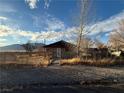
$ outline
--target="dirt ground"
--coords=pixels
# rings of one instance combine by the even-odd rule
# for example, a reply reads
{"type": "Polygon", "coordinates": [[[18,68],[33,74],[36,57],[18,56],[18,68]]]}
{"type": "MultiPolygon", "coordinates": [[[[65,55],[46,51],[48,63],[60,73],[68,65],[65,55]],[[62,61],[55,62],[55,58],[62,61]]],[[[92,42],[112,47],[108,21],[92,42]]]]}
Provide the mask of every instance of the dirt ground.
{"type": "Polygon", "coordinates": [[[89,86],[91,87],[87,86],[89,87],[84,86],[86,87],[82,86],[41,86],[43,87],[39,86],[37,87],[31,87],[23,89],[16,89],[12,91],[3,91],[0,93],[124,93],[124,85],[122,88],[121,86],[115,87],[105,86],[107,87],[103,86],[105,87],[101,86],[91,86],[93,87],[89,86]]]}
{"type": "Polygon", "coordinates": [[[29,87],[24,89],[18,90],[18,88],[12,92],[11,91],[7,92],[3,92],[6,93],[37,93],[35,92],[40,93],[42,90],[43,92],[44,93],[66,93],[88,93],[124,93],[121,91],[124,91],[124,87],[121,88],[117,87],[91,87],[85,88],[87,87],[82,87],[82,85],[87,85],[94,84],[94,86],[95,86],[100,83],[114,83],[118,84],[119,83],[124,84],[124,67],[115,67],[107,68],[84,66],[62,66],[54,65],[56,66],[52,66],[40,68],[26,68],[20,69],[22,68],[10,69],[6,69],[0,68],[0,83],[1,93],[3,93],[2,90],[10,88],[8,89],[10,89],[13,87],[29,85],[29,87]],[[32,87],[31,89],[30,85],[33,85],[31,84],[36,85],[41,85],[38,87],[32,87]],[[50,86],[44,88],[45,85],[50,86]],[[64,85],[61,87],[59,87],[59,85],[64,85]],[[57,87],[52,87],[54,85],[57,87]],[[79,86],[74,86],[76,85],[81,85],[79,86]],[[101,91],[104,90],[105,92],[101,91]],[[72,85],[71,86],[71,87],[68,86],[72,85]],[[106,92],[107,91],[109,92],[106,92]],[[117,92],[118,91],[120,92],[117,92]]]}

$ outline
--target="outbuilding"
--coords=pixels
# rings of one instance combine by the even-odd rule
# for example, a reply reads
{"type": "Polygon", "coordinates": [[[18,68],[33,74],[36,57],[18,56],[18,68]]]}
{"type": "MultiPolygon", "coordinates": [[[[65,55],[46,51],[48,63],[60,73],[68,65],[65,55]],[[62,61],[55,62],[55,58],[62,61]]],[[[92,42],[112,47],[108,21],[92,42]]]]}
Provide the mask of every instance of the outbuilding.
{"type": "Polygon", "coordinates": [[[67,58],[72,57],[76,55],[76,46],[75,45],[65,41],[62,40],[48,45],[46,45],[44,47],[46,52],[52,55],[53,58],[67,58]]]}

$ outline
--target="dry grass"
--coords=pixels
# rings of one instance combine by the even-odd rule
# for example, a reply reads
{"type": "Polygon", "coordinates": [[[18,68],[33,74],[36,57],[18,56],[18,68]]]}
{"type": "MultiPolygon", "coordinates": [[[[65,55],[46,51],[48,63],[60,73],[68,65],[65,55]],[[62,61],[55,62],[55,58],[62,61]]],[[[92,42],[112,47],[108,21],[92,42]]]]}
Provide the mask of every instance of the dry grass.
{"type": "Polygon", "coordinates": [[[40,64],[35,64],[36,67],[46,67],[50,65],[51,63],[51,62],[48,58],[44,58],[41,62],[38,63],[40,64]]]}
{"type": "Polygon", "coordinates": [[[23,56],[20,58],[18,58],[19,63],[31,64],[32,65],[36,67],[46,67],[52,63],[49,61],[49,57],[39,56],[33,55],[35,56],[29,56],[27,57],[23,56]]]}
{"type": "Polygon", "coordinates": [[[29,57],[24,57],[26,56],[20,58],[16,61],[12,61],[0,62],[0,68],[7,69],[21,69],[25,68],[38,67],[46,67],[50,65],[51,63],[52,62],[48,60],[50,59],[46,57],[37,56],[29,57]]]}
{"type": "Polygon", "coordinates": [[[43,67],[41,66],[45,67],[49,65],[50,64],[51,64],[48,57],[44,56],[44,53],[36,52],[32,52],[34,53],[29,54],[26,52],[22,53],[24,52],[7,52],[3,53],[0,53],[0,67],[2,65],[3,66],[4,64],[4,67],[9,68],[10,65],[10,68],[15,68],[19,66],[23,68],[24,65],[30,65],[38,67],[43,67]]]}
{"type": "Polygon", "coordinates": [[[99,59],[100,60],[90,59],[85,60],[87,59],[84,60],[83,58],[83,60],[79,58],[73,58],[71,59],[64,59],[60,61],[60,65],[83,65],[96,66],[107,66],[120,65],[124,65],[124,62],[120,61],[118,61],[114,59],[113,60],[109,58],[99,59]]]}
{"type": "Polygon", "coordinates": [[[99,59],[95,60],[95,59],[84,60],[80,63],[84,65],[98,66],[103,66],[114,65],[115,63],[115,61],[107,58],[103,58],[105,59],[99,59]]]}
{"type": "Polygon", "coordinates": [[[80,58],[74,58],[70,59],[64,59],[60,61],[60,65],[71,64],[69,65],[78,64],[81,62],[80,58]]]}

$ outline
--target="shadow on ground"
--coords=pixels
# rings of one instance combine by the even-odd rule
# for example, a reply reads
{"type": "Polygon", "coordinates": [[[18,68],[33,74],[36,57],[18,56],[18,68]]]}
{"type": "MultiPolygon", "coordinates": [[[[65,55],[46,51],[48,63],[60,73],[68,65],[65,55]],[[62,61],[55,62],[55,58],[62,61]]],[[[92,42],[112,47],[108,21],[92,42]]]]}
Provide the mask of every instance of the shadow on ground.
{"type": "Polygon", "coordinates": [[[34,87],[30,87],[21,89],[17,89],[11,90],[9,92],[9,90],[5,92],[6,91],[0,92],[3,93],[124,93],[124,86],[122,87],[118,86],[120,87],[110,87],[96,86],[97,87],[93,86],[92,87],[90,86],[91,87],[87,86],[89,87],[84,86],[86,87],[82,86],[41,86],[43,87],[39,86],[32,86],[34,87]]]}

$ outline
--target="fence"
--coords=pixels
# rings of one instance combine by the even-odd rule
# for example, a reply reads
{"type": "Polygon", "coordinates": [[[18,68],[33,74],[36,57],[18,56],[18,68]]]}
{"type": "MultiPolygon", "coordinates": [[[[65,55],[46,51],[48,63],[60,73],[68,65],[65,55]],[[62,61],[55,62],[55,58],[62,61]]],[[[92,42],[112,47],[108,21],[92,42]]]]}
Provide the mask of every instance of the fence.
{"type": "Polygon", "coordinates": [[[1,52],[0,55],[0,62],[1,64],[8,63],[13,63],[26,64],[35,63],[43,61],[44,58],[48,56],[45,52],[30,52],[32,53],[24,52],[1,52]]]}

